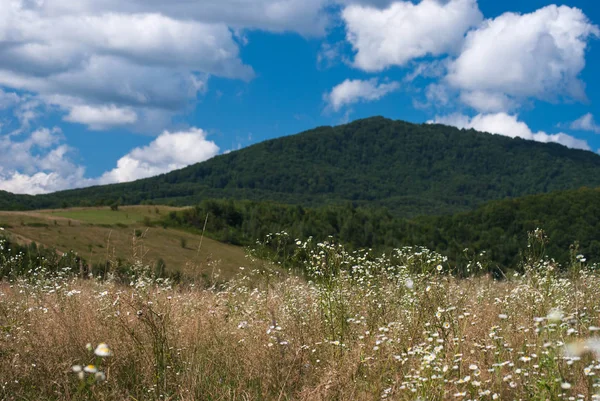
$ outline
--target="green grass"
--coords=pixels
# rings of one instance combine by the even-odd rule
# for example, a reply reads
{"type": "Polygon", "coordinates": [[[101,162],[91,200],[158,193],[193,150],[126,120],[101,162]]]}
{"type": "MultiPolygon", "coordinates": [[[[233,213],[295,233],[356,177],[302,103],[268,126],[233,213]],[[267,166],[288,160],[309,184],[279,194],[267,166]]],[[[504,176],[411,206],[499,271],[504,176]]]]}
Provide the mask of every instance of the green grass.
{"type": "Polygon", "coordinates": [[[94,224],[123,224],[128,225],[143,222],[146,217],[153,221],[161,219],[164,215],[172,210],[178,210],[182,209],[163,206],[125,206],[116,211],[112,210],[108,207],[78,208],[41,211],[42,213],[54,216],[77,220],[83,222],[94,224]]]}
{"type": "Polygon", "coordinates": [[[102,263],[108,260],[123,259],[127,260],[142,256],[143,260],[151,264],[160,258],[165,261],[168,270],[173,271],[178,270],[191,277],[202,276],[210,276],[220,271],[220,278],[227,279],[234,276],[247,262],[243,248],[226,244],[204,237],[200,248],[201,235],[174,229],[165,229],[161,227],[147,227],[142,223],[146,216],[155,220],[175,208],[159,207],[157,214],[153,206],[132,206],[114,212],[108,208],[82,208],[59,210],[47,210],[28,212],[0,212],[0,226],[5,228],[5,232],[21,243],[35,242],[62,252],[73,250],[92,263],[102,263]],[[136,236],[135,230],[141,231],[142,235],[136,236]]]}

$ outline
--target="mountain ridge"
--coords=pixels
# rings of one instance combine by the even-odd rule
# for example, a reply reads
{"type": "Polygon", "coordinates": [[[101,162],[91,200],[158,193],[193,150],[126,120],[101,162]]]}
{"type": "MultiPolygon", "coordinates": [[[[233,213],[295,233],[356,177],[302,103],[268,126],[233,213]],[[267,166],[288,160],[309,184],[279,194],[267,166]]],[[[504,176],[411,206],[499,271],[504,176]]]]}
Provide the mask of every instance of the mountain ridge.
{"type": "Polygon", "coordinates": [[[272,139],[171,172],[132,182],[76,189],[35,196],[0,194],[0,209],[34,209],[52,207],[106,204],[117,201],[126,204],[152,203],[195,204],[206,198],[223,198],[265,200],[309,206],[346,202],[385,207],[402,216],[413,216],[421,214],[448,214],[470,210],[488,201],[560,190],[600,186],[600,156],[588,151],[570,149],[558,144],[537,142],[435,124],[414,124],[376,116],[333,127],[323,126],[293,135],[272,139]]]}

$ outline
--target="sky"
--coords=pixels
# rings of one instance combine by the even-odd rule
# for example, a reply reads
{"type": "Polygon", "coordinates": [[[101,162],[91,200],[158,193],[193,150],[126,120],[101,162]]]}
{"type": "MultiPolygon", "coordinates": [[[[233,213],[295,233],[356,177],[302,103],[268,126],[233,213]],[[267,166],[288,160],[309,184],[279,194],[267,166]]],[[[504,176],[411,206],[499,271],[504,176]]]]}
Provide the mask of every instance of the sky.
{"type": "Polygon", "coordinates": [[[567,0],[557,3],[541,0],[169,0],[0,0],[0,189],[16,193],[38,194],[79,187],[130,181],[171,171],[268,139],[293,134],[322,125],[336,125],[375,115],[417,123],[438,123],[600,152],[600,46],[600,2],[593,0],[567,0]]]}

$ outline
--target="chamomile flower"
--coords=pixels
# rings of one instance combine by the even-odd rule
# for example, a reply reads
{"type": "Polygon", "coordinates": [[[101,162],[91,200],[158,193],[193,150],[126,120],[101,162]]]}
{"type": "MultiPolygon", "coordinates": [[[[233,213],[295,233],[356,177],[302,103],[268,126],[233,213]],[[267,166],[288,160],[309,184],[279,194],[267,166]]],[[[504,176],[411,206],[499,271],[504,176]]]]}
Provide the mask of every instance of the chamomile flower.
{"type": "Polygon", "coordinates": [[[95,355],[102,357],[112,356],[112,352],[106,343],[100,343],[96,348],[94,351],[95,355]]]}
{"type": "Polygon", "coordinates": [[[84,372],[94,374],[98,372],[98,370],[96,366],[91,364],[86,366],[83,369],[84,372]]]}

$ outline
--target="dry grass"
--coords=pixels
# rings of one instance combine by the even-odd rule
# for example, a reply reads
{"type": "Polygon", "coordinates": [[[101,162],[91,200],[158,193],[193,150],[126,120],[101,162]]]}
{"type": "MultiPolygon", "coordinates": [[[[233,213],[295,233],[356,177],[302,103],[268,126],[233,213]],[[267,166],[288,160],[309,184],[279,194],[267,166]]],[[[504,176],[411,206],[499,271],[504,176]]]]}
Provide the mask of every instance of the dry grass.
{"type": "MultiPolygon", "coordinates": [[[[319,244],[310,252],[307,266],[313,281],[280,276],[263,263],[248,267],[222,288],[169,287],[168,283],[155,283],[141,277],[135,286],[126,287],[104,282],[63,278],[5,283],[0,286],[0,398],[8,400],[36,399],[161,400],[392,400],[591,399],[600,367],[595,354],[573,345],[574,354],[565,354],[566,344],[581,344],[595,334],[596,326],[600,326],[598,295],[600,278],[581,263],[565,277],[558,274],[552,261],[531,262],[525,274],[500,283],[487,278],[453,280],[442,257],[422,249],[403,249],[383,259],[348,253],[330,244],[319,244]],[[87,364],[93,360],[85,345],[108,342],[114,354],[100,362],[107,381],[83,386],[71,369],[72,364],[87,364]]],[[[598,352],[596,343],[587,341],[589,350],[598,352]]]]}
{"type": "Polygon", "coordinates": [[[143,224],[144,217],[155,220],[176,208],[161,206],[126,206],[115,212],[106,207],[102,208],[80,208],[36,211],[32,212],[0,212],[0,224],[21,243],[35,242],[64,252],[74,250],[91,264],[118,259],[128,260],[132,258],[132,242],[135,230],[143,233],[144,257],[148,263],[154,263],[161,257],[166,263],[168,271],[180,271],[190,277],[209,276],[215,274],[214,267],[217,263],[222,279],[228,279],[237,273],[238,268],[246,263],[245,253],[242,248],[218,242],[205,237],[202,240],[202,248],[198,250],[202,236],[179,230],[156,227],[148,227],[143,224]],[[181,247],[182,238],[186,243],[186,248],[181,247]]]}

